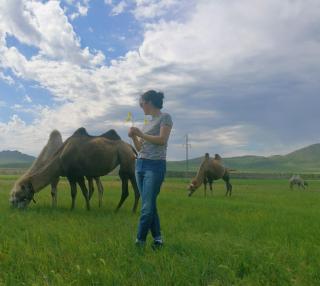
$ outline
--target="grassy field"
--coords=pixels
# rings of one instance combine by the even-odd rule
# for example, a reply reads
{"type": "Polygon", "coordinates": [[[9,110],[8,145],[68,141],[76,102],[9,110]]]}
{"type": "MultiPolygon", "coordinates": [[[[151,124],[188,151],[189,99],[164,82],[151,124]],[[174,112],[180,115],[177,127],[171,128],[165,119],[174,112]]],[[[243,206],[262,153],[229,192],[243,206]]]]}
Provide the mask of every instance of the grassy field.
{"type": "Polygon", "coordinates": [[[78,192],[76,210],[70,211],[71,198],[69,188],[66,182],[62,181],[59,186],[58,209],[52,209],[49,189],[42,190],[36,197],[37,202],[24,211],[10,209],[8,203],[8,193],[16,177],[12,176],[0,176],[0,285],[282,285],[320,285],[320,181],[309,181],[309,191],[289,190],[287,180],[233,180],[234,192],[232,198],[225,198],[223,182],[217,182],[214,195],[204,198],[202,187],[190,199],[186,195],[186,180],[167,179],[158,200],[163,233],[166,245],[161,251],[153,251],[150,246],[151,238],[144,252],[134,247],[134,241],[139,214],[132,214],[133,192],[118,213],[113,212],[120,197],[120,182],[115,176],[104,180],[105,190],[103,208],[98,208],[97,193],[94,194],[91,211],[86,211],[82,194],[78,192]]]}

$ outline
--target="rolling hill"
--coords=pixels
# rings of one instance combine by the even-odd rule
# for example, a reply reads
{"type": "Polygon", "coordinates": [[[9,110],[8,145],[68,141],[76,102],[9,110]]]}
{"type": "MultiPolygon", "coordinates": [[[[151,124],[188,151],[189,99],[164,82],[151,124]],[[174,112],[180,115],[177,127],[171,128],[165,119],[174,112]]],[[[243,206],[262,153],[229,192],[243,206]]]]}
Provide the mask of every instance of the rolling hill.
{"type": "MultiPolygon", "coordinates": [[[[244,156],[227,158],[223,158],[224,165],[232,169],[243,172],[307,172],[320,173],[320,144],[317,143],[284,155],[277,155],[268,157],[260,156],[244,156]]],[[[180,171],[186,169],[186,161],[172,161],[168,163],[168,170],[173,171],[180,171]]],[[[189,160],[189,171],[196,171],[204,157],[199,157],[189,160]]]]}
{"type": "Polygon", "coordinates": [[[28,155],[22,153],[18,151],[11,151],[7,150],[5,151],[0,151],[0,168],[26,168],[30,166],[35,159],[35,157],[28,155]]]}
{"type": "MultiPolygon", "coordinates": [[[[240,172],[303,172],[320,173],[320,143],[317,143],[284,155],[276,155],[267,157],[261,156],[241,156],[237,157],[223,158],[224,165],[232,169],[234,169],[240,172]]],[[[30,166],[35,158],[32,156],[24,154],[18,151],[0,151],[0,168],[26,168],[30,166]]],[[[184,172],[186,168],[186,161],[168,161],[167,168],[168,171],[184,172]]],[[[189,171],[196,171],[203,159],[203,157],[189,159],[189,171]]]]}

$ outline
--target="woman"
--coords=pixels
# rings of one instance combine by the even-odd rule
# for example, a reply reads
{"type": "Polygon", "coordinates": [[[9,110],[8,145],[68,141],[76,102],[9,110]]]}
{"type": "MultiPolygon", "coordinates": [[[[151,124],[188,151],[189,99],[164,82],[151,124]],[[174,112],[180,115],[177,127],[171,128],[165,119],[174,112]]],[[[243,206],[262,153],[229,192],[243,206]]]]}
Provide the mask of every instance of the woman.
{"type": "Polygon", "coordinates": [[[136,241],[136,245],[144,247],[149,229],[150,230],[154,240],[152,247],[157,249],[163,245],[160,228],[160,222],[157,209],[156,202],[157,197],[160,191],[161,185],[164,179],[166,170],[166,155],[167,143],[173,123],[170,114],[161,112],[164,97],[163,93],[150,90],[141,95],[139,102],[140,106],[143,110],[145,115],[151,115],[152,119],[144,127],[142,131],[134,126],[129,129],[128,136],[132,138],[135,146],[139,153],[136,163],[136,177],[142,201],[141,211],[136,241]]]}

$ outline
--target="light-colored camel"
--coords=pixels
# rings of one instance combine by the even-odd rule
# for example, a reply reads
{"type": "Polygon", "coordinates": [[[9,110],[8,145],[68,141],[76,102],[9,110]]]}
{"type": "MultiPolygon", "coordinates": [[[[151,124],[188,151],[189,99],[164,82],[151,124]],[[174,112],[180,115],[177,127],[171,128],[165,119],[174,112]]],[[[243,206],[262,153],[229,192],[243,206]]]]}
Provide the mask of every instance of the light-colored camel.
{"type": "MultiPolygon", "coordinates": [[[[17,193],[20,187],[21,182],[22,182],[27,178],[42,168],[55,153],[63,144],[61,135],[58,130],[53,130],[50,134],[48,141],[42,150],[37,158],[33,163],[29,169],[16,181],[11,191],[11,194],[17,193]]],[[[52,206],[55,207],[57,204],[57,187],[59,180],[59,175],[54,177],[53,176],[49,182],[51,186],[52,206]]]]}
{"type": "MultiPolygon", "coordinates": [[[[215,180],[222,179],[225,181],[227,192],[226,190],[226,195],[231,196],[232,190],[232,186],[230,182],[230,178],[228,170],[222,165],[220,156],[216,154],[215,158],[210,158],[207,152],[203,161],[200,166],[195,178],[193,178],[188,188],[190,197],[195,191],[203,183],[206,181],[211,182],[215,180]]],[[[205,197],[206,195],[206,186],[205,188],[205,197]]]]}
{"type": "Polygon", "coordinates": [[[305,186],[308,186],[308,183],[302,179],[303,178],[299,175],[293,175],[289,180],[290,189],[292,190],[295,184],[296,185],[300,188],[298,189],[305,189],[305,186]]]}
{"type": "Polygon", "coordinates": [[[128,196],[128,180],[131,180],[135,195],[135,200],[133,210],[135,212],[140,197],[134,174],[135,166],[135,153],[131,145],[121,140],[113,140],[102,136],[72,136],[67,139],[47,164],[36,173],[31,174],[20,181],[19,186],[11,195],[11,202],[13,206],[24,207],[28,205],[33,198],[34,194],[42,189],[49,184],[52,178],[60,176],[66,176],[70,184],[72,199],[72,209],[75,205],[76,189],[76,184],[78,183],[86,200],[86,204],[88,211],[90,209],[89,196],[88,190],[85,184],[84,177],[91,178],[96,178],[107,174],[120,165],[120,169],[119,173],[122,181],[122,194],[117,209],[119,209],[124,201],[128,196]]]}
{"type": "Polygon", "coordinates": [[[203,182],[204,186],[204,193],[206,197],[207,185],[208,184],[209,184],[209,188],[212,196],[213,192],[213,188],[212,186],[213,182],[213,179],[209,177],[208,179],[205,175],[203,182]]]}
{"type": "MultiPolygon", "coordinates": [[[[58,130],[53,130],[50,135],[47,143],[31,166],[15,183],[10,193],[14,193],[21,180],[43,167],[59,148],[63,145],[62,136],[58,130]]],[[[58,178],[53,179],[51,183],[52,206],[55,207],[57,206],[57,187],[59,180],[59,176],[58,178]]],[[[98,189],[100,190],[102,187],[99,177],[95,178],[98,189]]],[[[88,178],[89,186],[91,182],[91,188],[93,191],[92,179],[94,178],[88,178]]],[[[82,131],[80,127],[77,131],[79,136],[82,131]]],[[[112,134],[110,134],[110,138],[113,139],[112,134]]],[[[99,200],[99,206],[101,204],[99,200]]],[[[106,137],[108,134],[106,132],[106,137]]],[[[103,188],[102,191],[103,194],[103,188]]]]}
{"type": "MultiPolygon", "coordinates": [[[[213,178],[210,176],[205,175],[204,178],[203,182],[204,186],[204,193],[206,197],[207,184],[209,184],[209,188],[212,196],[213,192],[213,188],[212,186],[213,182],[213,178]]],[[[222,164],[222,159],[220,155],[219,154],[215,154],[215,155],[214,159],[218,161],[222,164]]],[[[209,153],[206,153],[205,156],[205,158],[209,158],[209,153]]]]}

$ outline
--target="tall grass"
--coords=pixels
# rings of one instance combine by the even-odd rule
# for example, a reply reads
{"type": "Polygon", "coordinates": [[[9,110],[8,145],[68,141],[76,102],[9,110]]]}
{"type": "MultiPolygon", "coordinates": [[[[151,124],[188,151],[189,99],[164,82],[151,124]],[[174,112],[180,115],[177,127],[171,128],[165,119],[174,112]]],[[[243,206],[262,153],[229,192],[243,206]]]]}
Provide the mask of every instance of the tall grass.
{"type": "Polygon", "coordinates": [[[24,211],[11,209],[8,204],[8,193],[16,177],[0,176],[0,285],[212,285],[320,285],[320,207],[320,181],[310,181],[309,191],[289,190],[287,180],[233,180],[234,192],[231,198],[224,197],[225,189],[222,181],[216,183],[213,196],[204,197],[202,188],[196,191],[190,199],[186,194],[186,181],[182,179],[167,179],[158,200],[161,222],[166,246],[159,251],[153,251],[150,246],[151,237],[145,250],[138,249],[134,246],[134,242],[139,214],[132,214],[133,194],[131,190],[130,196],[118,213],[113,212],[120,198],[120,182],[116,177],[106,178],[103,183],[105,188],[103,207],[99,209],[96,193],[91,201],[92,211],[86,211],[82,193],[78,193],[76,209],[70,212],[71,199],[69,187],[65,181],[59,183],[58,208],[52,209],[49,189],[42,190],[36,197],[37,202],[24,211]]]}

